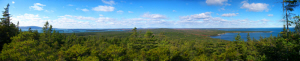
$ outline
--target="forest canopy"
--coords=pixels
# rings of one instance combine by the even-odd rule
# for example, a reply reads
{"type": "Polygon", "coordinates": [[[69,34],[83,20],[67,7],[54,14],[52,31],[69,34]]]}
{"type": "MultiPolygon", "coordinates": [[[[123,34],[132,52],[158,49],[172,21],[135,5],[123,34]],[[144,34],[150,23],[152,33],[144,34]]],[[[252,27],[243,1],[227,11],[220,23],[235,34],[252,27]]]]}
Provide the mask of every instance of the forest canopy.
{"type": "MultiPolygon", "coordinates": [[[[1,18],[0,27],[0,39],[1,45],[0,60],[3,61],[70,61],[140,61],[232,61],[236,60],[243,61],[283,61],[288,60],[295,61],[300,60],[300,38],[299,23],[300,19],[299,16],[294,16],[295,22],[291,21],[288,23],[296,25],[295,28],[296,31],[292,32],[288,30],[284,27],[282,31],[277,37],[272,36],[265,38],[262,37],[258,40],[250,38],[250,34],[248,32],[247,40],[242,39],[240,35],[236,35],[235,40],[231,41],[210,38],[210,37],[206,35],[211,35],[214,33],[220,33],[225,31],[213,30],[206,30],[196,29],[192,30],[164,29],[151,29],[147,30],[137,29],[135,26],[131,31],[125,32],[98,32],[89,33],[60,33],[55,30],[49,22],[46,22],[43,27],[43,33],[38,33],[38,31],[29,29],[28,31],[22,31],[18,27],[20,26],[13,24],[10,20],[10,16],[7,10],[9,6],[8,4],[3,13],[3,18],[1,18]]],[[[292,11],[293,7],[286,6],[288,10],[292,11]]],[[[295,1],[285,1],[290,3],[286,4],[293,4],[295,1]]],[[[289,24],[285,25],[289,27],[289,24]]]]}

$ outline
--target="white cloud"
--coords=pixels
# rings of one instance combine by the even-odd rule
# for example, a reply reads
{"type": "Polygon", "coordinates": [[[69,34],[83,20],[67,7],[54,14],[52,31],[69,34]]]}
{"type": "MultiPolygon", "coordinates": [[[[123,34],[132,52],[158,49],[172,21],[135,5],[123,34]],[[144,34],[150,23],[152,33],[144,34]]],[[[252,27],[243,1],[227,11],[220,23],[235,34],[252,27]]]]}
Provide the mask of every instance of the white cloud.
{"type": "Polygon", "coordinates": [[[188,16],[182,16],[181,15],[180,20],[187,21],[201,20],[211,18],[211,12],[206,12],[204,13],[196,14],[188,16]]]}
{"type": "Polygon", "coordinates": [[[273,14],[268,14],[268,16],[273,16],[273,14]]]}
{"type": "MultiPolygon", "coordinates": [[[[179,25],[178,27],[183,27],[200,28],[241,28],[258,27],[264,27],[262,26],[268,27],[272,26],[273,27],[279,27],[270,23],[270,22],[273,22],[267,19],[255,20],[257,21],[245,19],[244,20],[236,19],[227,20],[219,17],[213,17],[209,14],[211,14],[211,12],[204,12],[206,13],[194,14],[195,15],[182,16],[180,17],[180,21],[175,22],[176,25],[174,26],[179,25]]],[[[235,14],[237,14],[236,12],[235,14]]]]}
{"type": "Polygon", "coordinates": [[[207,5],[220,5],[220,6],[224,4],[227,5],[232,5],[225,2],[229,1],[227,0],[206,0],[207,5]]]}
{"type": "Polygon", "coordinates": [[[128,13],[134,13],[132,11],[128,11],[128,13]]]}
{"type": "MultiPolygon", "coordinates": [[[[105,17],[104,18],[102,14],[99,14],[100,17],[94,17],[80,16],[68,15],[60,16],[57,18],[52,18],[55,20],[44,20],[50,18],[47,16],[42,16],[31,14],[18,15],[11,18],[13,23],[17,23],[17,21],[20,21],[20,26],[38,26],[42,27],[46,21],[50,21],[48,22],[55,28],[106,28],[133,28],[131,27],[146,28],[148,27],[153,28],[240,28],[251,27],[274,26],[269,22],[273,22],[267,19],[256,20],[240,19],[232,19],[230,20],[224,19],[220,17],[213,17],[211,16],[211,12],[204,12],[204,13],[189,15],[185,16],[181,16],[179,21],[172,20],[166,19],[161,19],[167,17],[159,14],[153,14],[145,13],[145,16],[142,15],[142,18],[123,18],[119,19],[115,18],[105,17]]],[[[280,25],[278,25],[278,27],[283,27],[280,25]]]]}
{"type": "Polygon", "coordinates": [[[43,6],[47,6],[40,3],[35,3],[34,6],[31,6],[28,8],[40,11],[43,10],[43,6]]]}
{"type": "Polygon", "coordinates": [[[260,21],[266,22],[271,20],[265,19],[263,19],[261,20],[260,21]]]}
{"type": "Polygon", "coordinates": [[[18,15],[11,18],[13,23],[15,23],[16,24],[19,20],[20,26],[43,26],[43,24],[48,20],[44,20],[41,18],[40,17],[37,13],[37,15],[32,14],[28,14],[26,13],[22,15],[18,15]]]}
{"type": "Polygon", "coordinates": [[[72,4],[68,4],[68,6],[74,6],[72,4]]]}
{"type": "MultiPolygon", "coordinates": [[[[48,16],[40,17],[39,15],[29,14],[25,13],[27,14],[16,16],[17,17],[12,17],[12,19],[13,23],[17,23],[17,21],[20,21],[20,26],[37,26],[41,27],[46,23],[44,22],[48,21],[50,25],[53,25],[53,27],[58,28],[87,28],[91,27],[90,24],[90,22],[88,21],[79,21],[77,20],[88,19],[92,17],[75,16],[70,15],[60,16],[59,17],[59,18],[52,20],[43,20],[46,19],[50,18],[48,16]]],[[[96,20],[98,19],[93,19],[96,20]]]]}
{"type": "Polygon", "coordinates": [[[112,0],[106,1],[107,0],[102,0],[103,3],[111,5],[115,4],[116,3],[112,0]]]}
{"type": "Polygon", "coordinates": [[[80,9],[85,12],[89,11],[89,10],[85,8],[86,9],[80,9]]]}
{"type": "Polygon", "coordinates": [[[48,16],[44,16],[43,18],[50,18],[48,16]]]}
{"type": "Polygon", "coordinates": [[[154,19],[167,19],[167,17],[163,15],[159,14],[153,14],[145,13],[141,16],[144,17],[154,19]]]}
{"type": "Polygon", "coordinates": [[[122,14],[123,12],[124,11],[120,10],[116,12],[122,14]]]}
{"type": "Polygon", "coordinates": [[[13,4],[16,2],[12,1],[12,5],[13,4]]]}
{"type": "Polygon", "coordinates": [[[103,16],[105,15],[99,14],[99,16],[103,16]]]}
{"type": "Polygon", "coordinates": [[[102,23],[114,21],[116,20],[114,18],[104,17],[100,17],[95,21],[98,22],[102,23]]]}
{"type": "Polygon", "coordinates": [[[243,3],[242,7],[239,8],[247,9],[249,11],[257,12],[261,12],[265,10],[267,13],[269,9],[268,8],[269,4],[263,3],[252,3],[250,4],[246,1],[241,2],[243,3]]]}
{"type": "Polygon", "coordinates": [[[239,13],[225,13],[227,14],[223,14],[220,16],[227,17],[237,16],[239,13]]]}
{"type": "Polygon", "coordinates": [[[98,7],[94,7],[93,10],[96,11],[100,11],[109,12],[114,11],[115,8],[111,6],[103,6],[99,5],[98,7]]]}
{"type": "Polygon", "coordinates": [[[178,12],[175,10],[173,10],[173,12],[178,12]]]}

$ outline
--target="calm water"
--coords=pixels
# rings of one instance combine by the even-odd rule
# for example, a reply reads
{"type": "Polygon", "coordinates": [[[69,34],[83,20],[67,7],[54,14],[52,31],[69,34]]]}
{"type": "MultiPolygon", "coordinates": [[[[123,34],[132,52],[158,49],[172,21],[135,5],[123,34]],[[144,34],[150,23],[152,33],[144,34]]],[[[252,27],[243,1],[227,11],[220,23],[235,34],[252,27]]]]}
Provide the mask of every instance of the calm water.
{"type": "MultiPolygon", "coordinates": [[[[270,35],[274,36],[278,37],[277,36],[279,33],[280,32],[284,29],[282,28],[244,28],[242,29],[219,29],[217,30],[232,31],[273,31],[270,33],[249,33],[251,38],[252,40],[252,38],[259,39],[260,39],[260,36],[265,37],[269,37],[270,35]]],[[[233,41],[238,33],[225,33],[227,34],[223,34],[219,36],[211,36],[211,38],[216,38],[226,40],[233,41]]],[[[248,33],[240,33],[242,39],[246,40],[247,36],[248,33]]],[[[294,28],[290,28],[290,31],[294,31],[294,28]]]]}

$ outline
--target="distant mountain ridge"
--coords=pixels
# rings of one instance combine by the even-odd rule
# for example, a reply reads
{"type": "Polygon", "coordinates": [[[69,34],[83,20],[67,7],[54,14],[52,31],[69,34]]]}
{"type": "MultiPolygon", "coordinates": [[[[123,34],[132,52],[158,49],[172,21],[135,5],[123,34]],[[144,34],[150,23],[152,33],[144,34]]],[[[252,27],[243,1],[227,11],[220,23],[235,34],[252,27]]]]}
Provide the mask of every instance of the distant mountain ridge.
{"type": "Polygon", "coordinates": [[[30,29],[28,28],[35,29],[42,29],[42,27],[34,26],[21,26],[18,28],[23,29],[30,29]]]}

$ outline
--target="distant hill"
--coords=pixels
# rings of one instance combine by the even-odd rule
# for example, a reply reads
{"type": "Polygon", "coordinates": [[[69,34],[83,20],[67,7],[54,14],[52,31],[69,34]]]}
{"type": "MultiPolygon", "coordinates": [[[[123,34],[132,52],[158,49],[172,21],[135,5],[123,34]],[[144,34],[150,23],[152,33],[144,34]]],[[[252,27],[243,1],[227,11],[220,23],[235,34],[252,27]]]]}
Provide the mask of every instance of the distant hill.
{"type": "Polygon", "coordinates": [[[18,28],[23,29],[30,29],[28,28],[35,29],[42,29],[42,27],[34,26],[21,26],[18,28]]]}

